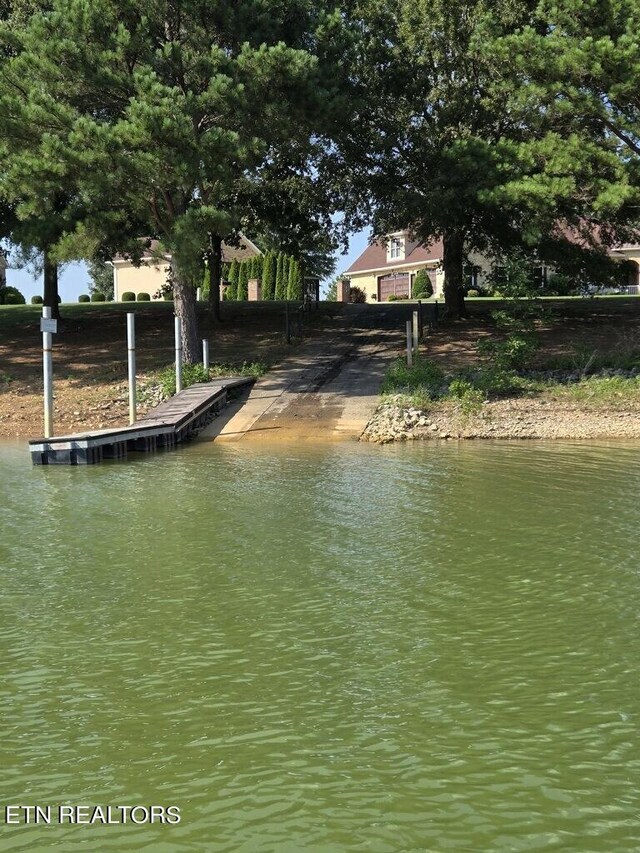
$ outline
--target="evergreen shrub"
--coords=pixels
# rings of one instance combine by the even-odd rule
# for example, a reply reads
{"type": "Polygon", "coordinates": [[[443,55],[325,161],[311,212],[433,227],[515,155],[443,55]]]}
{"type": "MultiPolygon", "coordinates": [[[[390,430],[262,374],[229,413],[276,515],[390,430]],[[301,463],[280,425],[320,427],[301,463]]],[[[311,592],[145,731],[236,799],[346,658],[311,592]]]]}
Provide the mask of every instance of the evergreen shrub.
{"type": "Polygon", "coordinates": [[[425,270],[421,268],[416,275],[413,284],[413,298],[430,298],[433,294],[433,288],[431,280],[425,270]]]}
{"type": "Polygon", "coordinates": [[[8,286],[2,290],[1,298],[5,305],[21,305],[26,304],[25,298],[19,290],[12,286],[8,286]]]}

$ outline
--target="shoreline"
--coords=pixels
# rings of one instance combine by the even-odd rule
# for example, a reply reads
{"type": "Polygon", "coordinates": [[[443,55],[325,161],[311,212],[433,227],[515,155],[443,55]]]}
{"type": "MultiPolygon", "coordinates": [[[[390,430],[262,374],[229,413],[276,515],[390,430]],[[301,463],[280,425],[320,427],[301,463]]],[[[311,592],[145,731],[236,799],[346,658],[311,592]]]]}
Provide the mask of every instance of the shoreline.
{"type": "Polygon", "coordinates": [[[374,413],[361,437],[361,441],[382,444],[411,441],[507,439],[534,440],[635,439],[640,439],[640,404],[615,407],[590,407],[564,401],[533,399],[507,399],[484,402],[478,412],[464,412],[455,402],[439,403],[424,409],[402,403],[400,394],[383,401],[374,413]]]}

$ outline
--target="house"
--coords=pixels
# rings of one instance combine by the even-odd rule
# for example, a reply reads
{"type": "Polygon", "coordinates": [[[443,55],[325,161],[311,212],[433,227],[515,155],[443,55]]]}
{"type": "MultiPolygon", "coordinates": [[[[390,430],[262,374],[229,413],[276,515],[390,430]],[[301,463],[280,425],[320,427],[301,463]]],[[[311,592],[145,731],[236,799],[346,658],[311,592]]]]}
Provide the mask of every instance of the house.
{"type": "MultiPolygon", "coordinates": [[[[114,287],[114,301],[122,301],[122,294],[128,292],[149,294],[152,300],[163,298],[159,293],[160,289],[166,284],[171,263],[171,255],[160,251],[158,241],[152,240],[149,247],[144,251],[141,264],[137,267],[128,259],[118,256],[112,260],[114,287]]],[[[262,254],[259,248],[244,235],[240,235],[238,246],[230,246],[222,242],[222,257],[223,263],[230,263],[234,260],[241,261],[262,254]]]]}
{"type": "MultiPolygon", "coordinates": [[[[435,298],[443,297],[444,281],[442,240],[436,240],[426,246],[412,239],[409,231],[400,231],[389,235],[387,242],[377,242],[370,244],[344,274],[351,280],[351,285],[364,291],[368,301],[387,301],[391,295],[409,298],[416,275],[422,268],[426,271],[431,281],[435,298]]],[[[629,262],[629,274],[628,293],[640,293],[640,244],[624,244],[610,251],[611,256],[629,262]]],[[[465,284],[468,289],[482,287],[492,269],[492,263],[479,253],[470,253],[465,271],[465,284]]],[[[553,270],[543,265],[531,270],[538,280],[545,282],[553,270]]]]}
{"type": "MultiPolygon", "coordinates": [[[[351,285],[360,288],[365,292],[368,301],[387,301],[389,296],[410,297],[415,277],[420,270],[425,270],[430,279],[435,297],[443,297],[444,275],[442,267],[443,253],[443,242],[439,239],[426,246],[411,238],[409,231],[399,231],[390,235],[387,242],[372,242],[344,274],[351,279],[351,285]]],[[[465,270],[469,288],[481,286],[483,279],[488,273],[491,267],[483,257],[472,254],[469,259],[469,267],[465,270]]]]}

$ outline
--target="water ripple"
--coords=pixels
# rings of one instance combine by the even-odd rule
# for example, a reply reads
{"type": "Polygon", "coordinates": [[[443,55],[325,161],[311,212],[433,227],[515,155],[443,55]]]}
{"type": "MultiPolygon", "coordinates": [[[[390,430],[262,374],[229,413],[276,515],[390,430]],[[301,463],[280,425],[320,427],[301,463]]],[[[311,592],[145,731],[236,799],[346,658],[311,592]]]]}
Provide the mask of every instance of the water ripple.
{"type": "Polygon", "coordinates": [[[1,803],[177,804],[183,812],[179,826],[0,826],[0,850],[229,851],[375,851],[632,851],[640,849],[638,715],[640,706],[639,547],[640,456],[635,445],[485,443],[470,446],[273,448],[196,447],[170,455],[87,470],[30,470],[23,455],[0,447],[3,581],[0,591],[1,803]]]}

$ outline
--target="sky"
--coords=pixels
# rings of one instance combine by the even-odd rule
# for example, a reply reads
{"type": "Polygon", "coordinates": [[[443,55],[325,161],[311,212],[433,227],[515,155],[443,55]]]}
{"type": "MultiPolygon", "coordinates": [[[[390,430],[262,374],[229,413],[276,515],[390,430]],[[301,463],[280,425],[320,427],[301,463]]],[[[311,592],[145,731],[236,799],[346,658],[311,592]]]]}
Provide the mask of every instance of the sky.
{"type": "MultiPolygon", "coordinates": [[[[89,275],[85,263],[71,263],[64,266],[59,279],[59,290],[62,302],[77,302],[79,295],[89,292],[89,275]]],[[[26,270],[14,269],[10,267],[7,271],[7,284],[15,287],[24,295],[27,303],[33,295],[42,295],[42,276],[36,279],[26,270]]],[[[349,252],[344,255],[336,253],[337,262],[336,273],[340,274],[346,270],[366,248],[368,241],[369,231],[365,230],[353,234],[349,240],[349,252]]]]}

